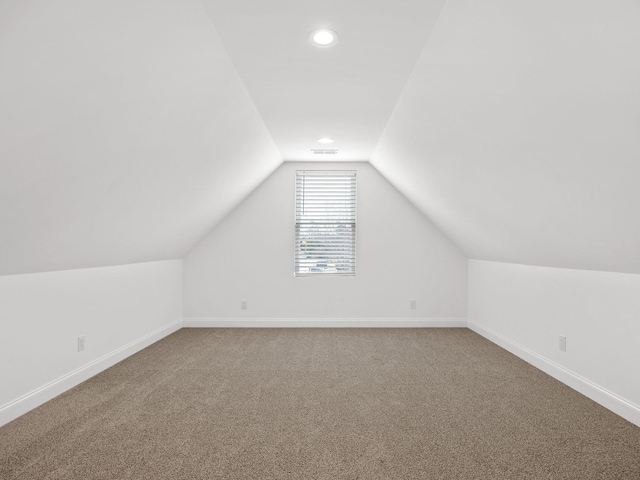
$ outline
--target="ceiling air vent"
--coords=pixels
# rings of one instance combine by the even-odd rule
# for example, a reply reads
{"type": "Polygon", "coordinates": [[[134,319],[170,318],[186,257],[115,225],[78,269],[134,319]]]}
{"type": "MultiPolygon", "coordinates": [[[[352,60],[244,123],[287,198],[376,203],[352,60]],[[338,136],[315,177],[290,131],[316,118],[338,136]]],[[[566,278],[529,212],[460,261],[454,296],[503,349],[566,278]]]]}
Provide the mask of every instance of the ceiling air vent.
{"type": "Polygon", "coordinates": [[[314,155],[334,155],[338,153],[338,149],[314,149],[310,150],[312,151],[314,155]]]}

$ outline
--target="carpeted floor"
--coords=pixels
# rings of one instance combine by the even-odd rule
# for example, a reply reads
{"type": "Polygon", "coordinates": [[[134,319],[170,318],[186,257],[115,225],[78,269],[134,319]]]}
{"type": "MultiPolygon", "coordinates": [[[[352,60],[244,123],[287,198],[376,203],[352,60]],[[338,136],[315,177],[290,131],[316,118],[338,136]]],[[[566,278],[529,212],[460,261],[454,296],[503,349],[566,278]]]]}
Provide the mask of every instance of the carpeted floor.
{"type": "Polygon", "coordinates": [[[467,329],[183,329],[0,429],[0,477],[4,479],[544,479],[640,479],[640,429],[467,329]]]}

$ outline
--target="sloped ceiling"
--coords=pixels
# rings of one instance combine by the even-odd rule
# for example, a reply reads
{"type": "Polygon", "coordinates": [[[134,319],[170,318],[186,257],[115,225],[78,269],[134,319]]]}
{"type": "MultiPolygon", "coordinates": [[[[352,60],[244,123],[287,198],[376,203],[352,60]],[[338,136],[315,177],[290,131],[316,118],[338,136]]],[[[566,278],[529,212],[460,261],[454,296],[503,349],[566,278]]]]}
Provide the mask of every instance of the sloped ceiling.
{"type": "Polygon", "coordinates": [[[0,274],[20,273],[122,264],[182,257],[221,218],[281,163],[281,157],[199,1],[140,0],[124,1],[43,0],[29,1],[0,1],[0,274]]]}
{"type": "Polygon", "coordinates": [[[640,1],[540,0],[534,2],[449,0],[389,121],[370,162],[430,217],[470,258],[548,266],[640,273],[640,1]]]}
{"type": "Polygon", "coordinates": [[[332,0],[312,1],[290,0],[203,0],[204,5],[232,60],[285,160],[319,160],[310,150],[324,147],[316,142],[321,137],[331,137],[336,141],[328,147],[339,151],[324,160],[369,160],[380,136],[439,15],[445,0],[332,0]],[[332,48],[317,48],[307,41],[308,34],[317,28],[329,28],[338,32],[340,42],[332,48]]]}
{"type": "Polygon", "coordinates": [[[80,0],[0,1],[0,275],[180,258],[284,160],[312,160],[319,136],[334,136],[339,153],[330,160],[369,160],[470,257],[519,263],[640,273],[640,188],[640,5],[637,1],[565,0],[518,2],[507,0],[361,0],[310,2],[295,0],[80,0]],[[334,28],[341,41],[330,49],[315,49],[305,40],[310,30],[320,27],[334,28]]]}

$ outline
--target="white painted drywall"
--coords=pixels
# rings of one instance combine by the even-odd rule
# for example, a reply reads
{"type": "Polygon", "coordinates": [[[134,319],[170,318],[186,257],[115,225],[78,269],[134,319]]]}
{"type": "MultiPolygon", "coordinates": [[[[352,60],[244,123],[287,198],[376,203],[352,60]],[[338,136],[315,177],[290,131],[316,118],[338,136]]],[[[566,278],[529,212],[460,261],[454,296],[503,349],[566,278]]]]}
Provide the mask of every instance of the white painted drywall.
{"type": "Polygon", "coordinates": [[[466,318],[466,286],[467,264],[466,257],[372,167],[367,162],[326,164],[286,162],[273,174],[184,259],[184,314],[185,318],[234,319],[260,318],[264,319],[409,318],[466,318]],[[293,274],[294,230],[294,187],[295,171],[306,169],[357,169],[357,274],[353,277],[296,278],[293,274]],[[240,300],[248,300],[248,310],[240,310],[240,300]],[[417,299],[417,309],[409,309],[410,299],[417,299]]]}
{"type": "MultiPolygon", "coordinates": [[[[636,422],[640,418],[640,275],[553,268],[469,260],[469,322],[488,330],[550,362],[610,392],[636,406],[636,422]],[[559,350],[559,336],[567,336],[567,352],[559,350]]],[[[571,384],[573,379],[566,377],[561,380],[571,384]]],[[[583,392],[589,395],[596,390],[588,389],[583,392]]]]}
{"type": "Polygon", "coordinates": [[[0,275],[110,266],[180,258],[278,166],[282,159],[199,0],[176,0],[94,1],[61,0],[57,1],[0,2],[0,253],[0,275]]]}
{"type": "Polygon", "coordinates": [[[637,211],[640,200],[640,87],[640,2],[632,0],[538,0],[529,2],[504,0],[448,0],[371,159],[373,164],[471,258],[512,263],[640,274],[640,226],[637,211]]]}
{"type": "Polygon", "coordinates": [[[138,340],[181,320],[182,286],[182,260],[173,260],[112,267],[5,276],[0,277],[0,411],[10,403],[138,340]],[[85,351],[77,352],[77,339],[78,335],[86,335],[85,351]]]}
{"type": "Polygon", "coordinates": [[[321,2],[293,0],[278,0],[243,2],[236,0],[202,0],[203,5],[285,160],[318,160],[311,151],[320,136],[330,136],[336,141],[330,146],[339,150],[330,160],[361,160],[370,158],[381,133],[446,0],[403,0],[399,3],[386,0],[325,0],[321,2]],[[307,33],[320,27],[336,29],[342,40],[332,48],[316,48],[307,41],[307,33]]]}

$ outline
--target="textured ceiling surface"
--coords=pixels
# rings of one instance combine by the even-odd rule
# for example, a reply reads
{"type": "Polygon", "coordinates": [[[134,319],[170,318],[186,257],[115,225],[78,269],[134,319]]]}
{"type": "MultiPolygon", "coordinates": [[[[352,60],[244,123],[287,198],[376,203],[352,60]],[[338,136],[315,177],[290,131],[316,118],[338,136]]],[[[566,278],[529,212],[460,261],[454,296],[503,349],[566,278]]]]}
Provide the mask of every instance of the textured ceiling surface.
{"type": "Polygon", "coordinates": [[[0,275],[181,258],[284,160],[312,160],[319,136],[334,136],[339,153],[330,160],[368,160],[471,258],[543,265],[640,273],[640,92],[640,3],[634,0],[542,0],[534,2],[451,0],[359,0],[318,2],[242,0],[0,1],[0,275]],[[330,49],[318,49],[307,43],[308,32],[321,26],[337,30],[341,41],[330,49]]]}

